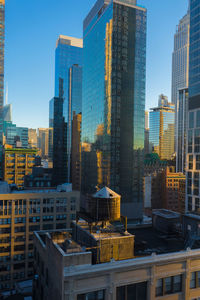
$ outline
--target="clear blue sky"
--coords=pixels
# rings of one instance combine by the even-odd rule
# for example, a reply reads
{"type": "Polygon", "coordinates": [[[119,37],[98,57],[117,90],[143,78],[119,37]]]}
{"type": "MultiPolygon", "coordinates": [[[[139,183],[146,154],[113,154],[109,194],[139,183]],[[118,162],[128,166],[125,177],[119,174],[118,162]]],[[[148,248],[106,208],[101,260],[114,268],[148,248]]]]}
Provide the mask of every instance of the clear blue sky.
{"type": "MultiPolygon", "coordinates": [[[[59,34],[70,35],[68,36],[82,37],[82,21],[96,0],[36,0],[32,1],[28,0],[6,0],[6,33],[5,56],[5,81],[8,85],[8,102],[13,104],[13,121],[19,126],[25,126],[34,128],[41,127],[48,127],[49,100],[54,96],[54,55],[56,40],[59,34]]],[[[180,18],[186,13],[188,5],[188,0],[138,0],[138,3],[145,6],[148,10],[147,54],[147,62],[146,107],[148,108],[157,105],[158,94],[163,93],[167,95],[171,98],[171,58],[173,46],[173,37],[180,18]]]]}

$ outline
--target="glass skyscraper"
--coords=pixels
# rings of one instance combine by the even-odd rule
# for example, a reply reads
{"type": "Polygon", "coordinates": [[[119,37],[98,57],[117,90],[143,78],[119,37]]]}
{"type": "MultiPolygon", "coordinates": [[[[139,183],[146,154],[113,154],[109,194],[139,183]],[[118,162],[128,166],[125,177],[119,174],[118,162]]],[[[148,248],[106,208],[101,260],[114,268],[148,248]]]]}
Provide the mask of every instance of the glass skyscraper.
{"type": "Polygon", "coordinates": [[[199,187],[200,171],[200,62],[199,58],[200,48],[200,38],[199,33],[197,29],[200,28],[200,1],[194,0],[190,0],[190,39],[189,62],[189,112],[188,116],[187,153],[187,158],[186,173],[187,177],[186,184],[186,210],[190,212],[199,212],[200,206],[200,191],[199,187]]]}
{"type": "Polygon", "coordinates": [[[3,115],[4,95],[4,51],[5,31],[5,0],[0,0],[0,29],[1,27],[0,34],[0,177],[4,176],[3,175],[3,130],[3,115]]]}
{"type": "Polygon", "coordinates": [[[159,101],[160,105],[157,107],[152,109],[152,110],[149,115],[150,115],[149,130],[149,142],[151,146],[153,152],[157,153],[162,160],[167,160],[171,159],[173,154],[175,150],[174,145],[174,132],[175,116],[175,112],[174,105],[170,103],[166,103],[166,99],[163,104],[159,101]]]}
{"type": "Polygon", "coordinates": [[[122,195],[122,213],[133,219],[142,217],[143,187],[143,162],[145,115],[145,91],[146,69],[146,8],[136,5],[136,1],[128,0],[98,0],[84,21],[83,30],[84,43],[83,52],[83,83],[82,126],[82,192],[87,193],[92,193],[98,188],[106,185],[122,195]]]}
{"type": "MultiPolygon", "coordinates": [[[[65,169],[62,174],[66,174],[65,179],[62,175],[62,179],[65,182],[70,182],[71,180],[70,164],[71,156],[71,134],[72,126],[71,126],[73,111],[79,114],[82,110],[82,76],[83,48],[83,43],[82,39],[60,35],[57,41],[56,47],[55,60],[55,97],[58,98],[63,99],[63,114],[65,126],[65,130],[63,132],[66,136],[62,138],[66,141],[64,150],[64,154],[60,156],[67,155],[63,159],[63,168],[65,169]],[[60,85],[61,79],[62,81],[62,85],[60,85]]],[[[51,99],[50,106],[50,111],[51,115],[50,117],[52,125],[53,106],[55,108],[55,103],[51,99]]],[[[55,167],[55,160],[54,165],[55,167]]],[[[55,119],[54,122],[55,125],[55,119]]]]}

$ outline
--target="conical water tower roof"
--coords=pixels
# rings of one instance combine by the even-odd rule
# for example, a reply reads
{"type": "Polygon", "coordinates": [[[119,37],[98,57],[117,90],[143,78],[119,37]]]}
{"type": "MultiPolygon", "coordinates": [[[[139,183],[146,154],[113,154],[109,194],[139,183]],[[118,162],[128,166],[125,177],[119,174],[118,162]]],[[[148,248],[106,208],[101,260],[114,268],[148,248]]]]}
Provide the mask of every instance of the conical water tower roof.
{"type": "Polygon", "coordinates": [[[99,198],[108,199],[112,198],[121,197],[121,196],[113,191],[107,187],[105,187],[103,188],[93,195],[94,198],[99,198]]]}

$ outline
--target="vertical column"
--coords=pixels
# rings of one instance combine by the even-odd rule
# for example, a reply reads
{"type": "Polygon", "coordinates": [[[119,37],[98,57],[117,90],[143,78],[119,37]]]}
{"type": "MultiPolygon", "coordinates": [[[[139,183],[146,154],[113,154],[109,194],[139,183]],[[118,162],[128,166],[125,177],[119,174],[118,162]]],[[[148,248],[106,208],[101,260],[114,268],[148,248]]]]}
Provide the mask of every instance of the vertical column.
{"type": "Polygon", "coordinates": [[[187,259],[186,263],[185,272],[185,276],[184,274],[182,281],[183,279],[182,287],[183,285],[183,295],[184,299],[189,299],[190,287],[190,281],[191,265],[191,260],[189,259],[187,259]]]}

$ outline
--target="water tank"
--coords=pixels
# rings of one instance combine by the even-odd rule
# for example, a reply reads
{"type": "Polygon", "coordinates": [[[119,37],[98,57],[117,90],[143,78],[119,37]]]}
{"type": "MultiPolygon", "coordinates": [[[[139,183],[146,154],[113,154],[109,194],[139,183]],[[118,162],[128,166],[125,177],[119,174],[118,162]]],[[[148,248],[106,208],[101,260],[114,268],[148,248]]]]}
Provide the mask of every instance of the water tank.
{"type": "Polygon", "coordinates": [[[109,220],[110,221],[115,221],[120,219],[121,213],[121,196],[116,193],[107,187],[104,187],[90,198],[89,200],[88,198],[88,212],[92,219],[96,220],[97,221],[105,221],[109,220]]]}

